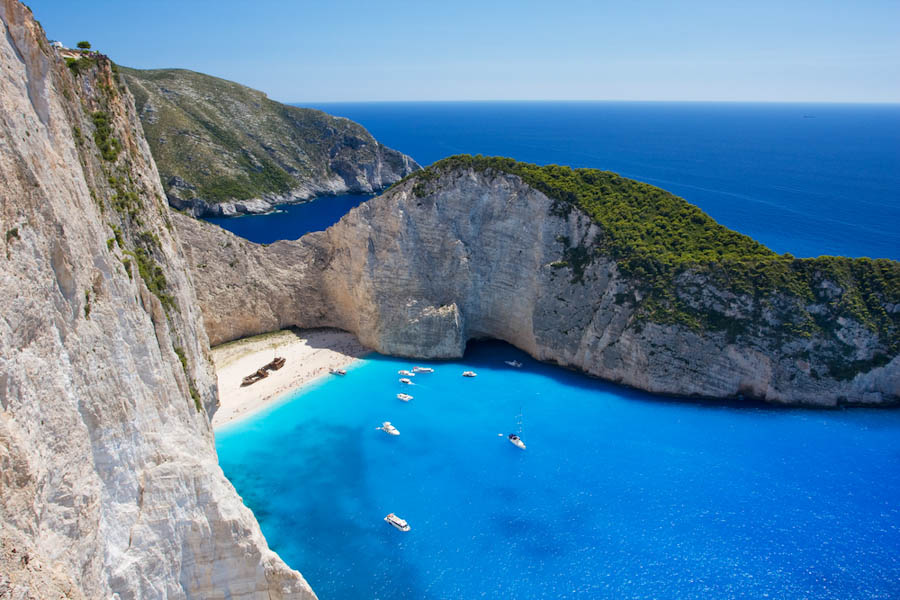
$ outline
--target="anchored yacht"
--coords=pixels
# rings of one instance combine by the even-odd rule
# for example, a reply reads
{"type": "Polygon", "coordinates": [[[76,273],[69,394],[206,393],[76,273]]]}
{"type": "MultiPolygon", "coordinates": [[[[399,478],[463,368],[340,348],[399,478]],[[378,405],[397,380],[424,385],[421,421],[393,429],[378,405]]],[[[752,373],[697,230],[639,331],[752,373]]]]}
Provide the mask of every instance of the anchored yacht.
{"type": "Polygon", "coordinates": [[[413,399],[413,396],[408,394],[400,393],[395,396],[402,401],[407,402],[413,399]]]}
{"type": "Polygon", "coordinates": [[[473,371],[464,371],[462,374],[463,377],[476,377],[477,375],[478,374],[473,371]]]}
{"type": "Polygon", "coordinates": [[[515,434],[508,434],[508,438],[511,443],[520,449],[525,450],[526,446],[519,436],[515,434]]]}
{"type": "Polygon", "coordinates": [[[407,370],[402,370],[398,371],[398,374],[405,377],[414,377],[415,373],[412,372],[407,370]]]}
{"type": "Polygon", "coordinates": [[[404,377],[399,379],[399,382],[403,384],[412,384],[412,381],[409,379],[404,377]]]}
{"type": "Polygon", "coordinates": [[[390,435],[397,436],[401,433],[388,421],[383,422],[381,427],[376,428],[377,430],[381,430],[390,435]]]}
{"type": "Polygon", "coordinates": [[[407,522],[393,513],[389,513],[384,519],[385,521],[401,531],[406,532],[410,531],[411,528],[407,522]]]}
{"type": "Polygon", "coordinates": [[[412,371],[415,373],[433,373],[435,369],[428,367],[413,366],[412,371]]]}
{"type": "Polygon", "coordinates": [[[504,361],[505,363],[506,364],[515,368],[520,368],[523,366],[521,362],[514,360],[510,360],[512,361],[504,361]]]}
{"type": "Polygon", "coordinates": [[[332,368],[328,371],[332,374],[342,376],[346,375],[346,370],[344,369],[336,368],[332,368]]]}

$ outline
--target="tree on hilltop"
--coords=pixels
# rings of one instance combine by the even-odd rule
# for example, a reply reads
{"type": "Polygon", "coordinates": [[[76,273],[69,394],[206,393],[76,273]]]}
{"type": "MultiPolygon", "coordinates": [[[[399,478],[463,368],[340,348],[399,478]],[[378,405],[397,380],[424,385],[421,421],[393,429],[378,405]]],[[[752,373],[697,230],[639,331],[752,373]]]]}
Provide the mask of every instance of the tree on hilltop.
{"type": "Polygon", "coordinates": [[[79,41],[77,44],[77,48],[84,50],[88,50],[92,47],[91,46],[90,42],[86,41],[79,41]]]}

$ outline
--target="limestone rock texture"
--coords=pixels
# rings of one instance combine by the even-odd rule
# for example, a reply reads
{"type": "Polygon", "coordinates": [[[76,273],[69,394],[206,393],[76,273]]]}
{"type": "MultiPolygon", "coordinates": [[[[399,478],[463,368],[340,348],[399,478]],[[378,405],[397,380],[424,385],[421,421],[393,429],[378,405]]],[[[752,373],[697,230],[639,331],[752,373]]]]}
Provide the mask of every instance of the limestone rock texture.
{"type": "Polygon", "coordinates": [[[302,202],[314,197],[348,193],[371,193],[387,187],[420,167],[413,159],[380,143],[362,126],[345,118],[335,117],[316,110],[285,105],[267,98],[264,93],[233,82],[183,69],[138,70],[121,67],[120,71],[132,92],[169,201],[176,208],[189,211],[196,216],[221,216],[270,212],[275,204],[302,202]]]}
{"type": "MultiPolygon", "coordinates": [[[[725,331],[698,331],[676,324],[663,324],[640,318],[641,288],[622,274],[612,257],[598,257],[576,278],[563,261],[564,240],[593,240],[600,232],[599,226],[577,208],[560,217],[549,198],[511,173],[459,169],[443,174],[423,192],[414,180],[405,181],[354,209],[327,231],[308,234],[300,239],[258,246],[204,222],[176,215],[176,228],[184,241],[208,335],[213,344],[284,327],[338,327],[355,333],[363,344],[386,354],[426,358],[462,356],[468,339],[492,338],[506,341],[539,359],[654,393],[705,398],[745,398],[781,403],[831,406],[841,403],[880,404],[900,401],[900,359],[895,354],[889,362],[842,380],[823,373],[822,363],[836,355],[836,339],[859,360],[870,359],[890,341],[854,322],[834,318],[837,338],[781,338],[773,317],[765,314],[748,334],[733,340],[725,331]]],[[[689,272],[680,278],[675,292],[726,317],[755,319],[754,297],[738,297],[689,272]]],[[[827,307],[806,307],[826,313],[827,307]]]]}
{"type": "Polygon", "coordinates": [[[0,598],[30,599],[79,598],[155,599],[164,598],[306,599],[316,597],[299,573],[287,567],[267,546],[256,521],[219,468],[209,419],[217,405],[217,390],[203,322],[186,263],[132,99],[104,56],[86,57],[75,73],[56,55],[29,9],[15,0],[0,0],[0,233],[0,460],[0,598]]]}

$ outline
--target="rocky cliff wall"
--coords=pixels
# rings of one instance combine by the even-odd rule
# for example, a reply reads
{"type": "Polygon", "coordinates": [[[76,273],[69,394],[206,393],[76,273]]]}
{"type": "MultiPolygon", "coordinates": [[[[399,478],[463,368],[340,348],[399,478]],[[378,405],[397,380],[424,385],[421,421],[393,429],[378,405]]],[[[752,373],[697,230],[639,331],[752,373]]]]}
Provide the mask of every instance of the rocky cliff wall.
{"type": "MultiPolygon", "coordinates": [[[[207,330],[213,344],[287,326],[334,326],[356,333],[363,343],[383,353],[415,357],[460,357],[469,339],[490,338],[505,340],[539,359],[584,371],[602,378],[656,393],[715,398],[748,397],[772,402],[829,405],[845,402],[876,404],[900,401],[900,359],[895,355],[845,378],[831,376],[824,365],[839,358],[866,363],[890,346],[891,339],[852,320],[831,314],[828,306],[807,305],[789,295],[766,299],[766,306],[784,304],[786,311],[811,311],[834,326],[830,334],[784,336],[777,317],[763,309],[760,298],[721,289],[702,272],[681,274],[672,289],[699,310],[717,313],[724,324],[747,326],[745,334],[734,336],[732,326],[708,331],[642,317],[643,290],[639,283],[623,275],[616,261],[607,256],[595,256],[577,277],[564,257],[569,240],[595,240],[603,233],[599,225],[578,209],[560,213],[550,198],[509,173],[458,169],[443,173],[423,191],[416,180],[407,181],[355,209],[327,231],[264,247],[252,244],[211,225],[178,215],[176,220],[194,276],[207,330]]],[[[886,304],[884,310],[899,311],[897,304],[886,304]]]]}
{"type": "Polygon", "coordinates": [[[0,467],[0,598],[258,598],[314,598],[304,579],[269,550],[255,520],[219,469],[209,419],[216,407],[217,391],[202,319],[180,244],[130,95],[102,56],[86,57],[70,68],[47,45],[45,35],[27,8],[14,0],[0,0],[0,231],[0,467]]]}

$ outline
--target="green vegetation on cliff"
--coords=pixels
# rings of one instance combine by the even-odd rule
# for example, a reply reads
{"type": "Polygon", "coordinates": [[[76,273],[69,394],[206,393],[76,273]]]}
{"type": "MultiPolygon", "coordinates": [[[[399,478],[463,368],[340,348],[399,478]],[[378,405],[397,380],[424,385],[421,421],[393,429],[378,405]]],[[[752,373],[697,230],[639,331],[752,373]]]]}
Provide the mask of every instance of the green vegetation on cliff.
{"type": "Polygon", "coordinates": [[[583,211],[601,227],[602,233],[591,240],[558,239],[562,246],[562,258],[551,267],[569,266],[574,281],[581,281],[588,265],[599,255],[614,258],[619,268],[642,291],[641,314],[654,322],[679,323],[700,330],[724,330],[735,336],[746,332],[746,328],[764,319],[760,313],[748,320],[693,308],[689,292],[701,293],[700,280],[733,295],[753,297],[758,307],[765,307],[784,334],[805,337],[834,327],[835,318],[848,317],[894,341],[877,363],[900,351],[900,312],[893,307],[900,305],[900,263],[886,259],[850,258],[825,256],[805,260],[775,253],[753,239],[722,226],[697,207],[664,190],[605,171],[521,163],[507,158],[460,155],[444,159],[406,179],[414,181],[413,193],[423,196],[440,176],[459,169],[513,174],[554,200],[552,213],[565,218],[575,206],[583,211]],[[828,309],[827,319],[799,307],[822,305],[828,309]],[[779,301],[778,296],[791,298],[789,302],[779,301]]]}
{"type": "MultiPolygon", "coordinates": [[[[106,240],[107,249],[113,253],[117,246],[121,251],[119,258],[129,277],[133,277],[132,265],[136,263],[138,275],[144,280],[148,290],[158,298],[166,312],[176,308],[160,261],[163,257],[160,241],[156,233],[146,229],[145,217],[148,207],[144,200],[154,193],[137,176],[133,157],[122,140],[127,140],[130,133],[116,116],[117,109],[121,109],[121,98],[118,93],[125,89],[113,64],[107,57],[96,53],[85,65],[85,70],[72,69],[73,78],[89,78],[91,95],[82,99],[78,120],[83,124],[72,126],[72,135],[81,156],[82,168],[88,178],[90,194],[101,213],[107,216],[113,237],[106,240]],[[85,133],[91,130],[89,124],[93,126],[94,148],[85,143],[85,133]]],[[[90,314],[90,298],[86,294],[85,317],[90,314]]],[[[73,86],[75,93],[84,93],[73,86]]]]}
{"type": "Polygon", "coordinates": [[[263,93],[233,82],[182,69],[136,70],[120,66],[119,70],[130,88],[165,189],[170,196],[183,200],[199,198],[211,203],[256,198],[271,194],[280,195],[303,186],[315,190],[342,180],[353,190],[374,173],[385,174],[396,173],[387,182],[370,181],[374,188],[390,184],[409,172],[408,160],[400,153],[382,146],[361,126],[347,119],[330,116],[320,111],[289,106],[271,100],[263,93]]]}

